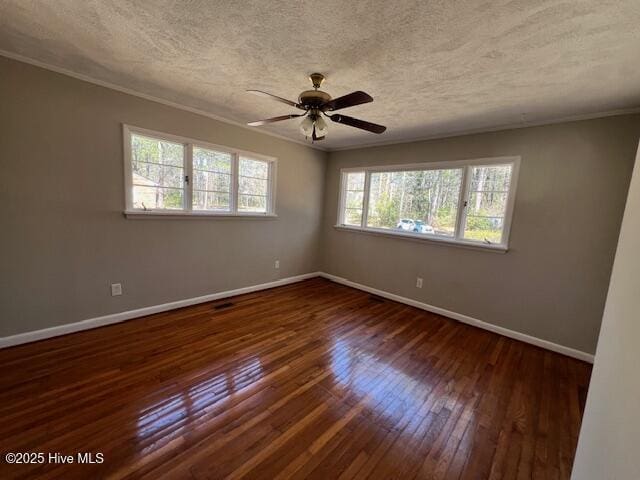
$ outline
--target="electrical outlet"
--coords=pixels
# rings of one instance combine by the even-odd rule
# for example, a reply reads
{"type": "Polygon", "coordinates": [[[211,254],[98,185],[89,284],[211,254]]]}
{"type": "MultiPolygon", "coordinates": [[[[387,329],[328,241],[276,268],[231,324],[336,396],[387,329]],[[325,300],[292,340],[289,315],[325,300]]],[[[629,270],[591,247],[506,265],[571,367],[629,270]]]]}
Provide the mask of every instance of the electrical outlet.
{"type": "Polygon", "coordinates": [[[280,268],[280,264],[279,260],[276,260],[275,263],[275,269],[279,269],[280,268]]]}
{"type": "Polygon", "coordinates": [[[115,283],[117,284],[111,284],[111,295],[114,296],[118,296],[122,295],[122,285],[119,283],[115,283]]]}
{"type": "Polygon", "coordinates": [[[423,279],[419,277],[417,277],[416,286],[418,288],[422,288],[423,284],[423,279]]]}

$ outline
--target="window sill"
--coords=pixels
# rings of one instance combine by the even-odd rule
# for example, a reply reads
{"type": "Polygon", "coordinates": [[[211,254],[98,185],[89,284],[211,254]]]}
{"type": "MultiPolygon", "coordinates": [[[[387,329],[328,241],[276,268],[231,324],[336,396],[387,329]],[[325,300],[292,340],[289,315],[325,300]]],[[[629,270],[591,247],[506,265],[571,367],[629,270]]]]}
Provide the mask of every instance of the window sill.
{"type": "Polygon", "coordinates": [[[127,219],[149,219],[153,218],[176,219],[188,218],[190,219],[203,218],[210,219],[214,218],[221,219],[272,219],[277,218],[277,214],[249,213],[227,213],[199,212],[165,211],[167,210],[159,211],[125,210],[123,213],[127,219]]]}
{"type": "Polygon", "coordinates": [[[428,235],[405,232],[389,231],[381,229],[356,227],[341,225],[335,225],[334,228],[338,230],[390,237],[416,241],[470,249],[482,250],[497,253],[506,253],[509,247],[505,245],[489,244],[485,244],[477,242],[456,240],[447,238],[428,235]]]}

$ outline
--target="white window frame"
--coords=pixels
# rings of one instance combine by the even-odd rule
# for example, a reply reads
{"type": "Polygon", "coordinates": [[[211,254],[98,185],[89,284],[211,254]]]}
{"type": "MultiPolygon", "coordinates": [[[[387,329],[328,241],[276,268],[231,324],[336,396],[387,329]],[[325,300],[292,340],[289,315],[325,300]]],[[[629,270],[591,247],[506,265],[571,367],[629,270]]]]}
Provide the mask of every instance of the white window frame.
{"type": "Polygon", "coordinates": [[[125,203],[124,213],[127,218],[180,217],[234,217],[253,218],[276,217],[275,206],[277,163],[277,158],[253,152],[232,148],[186,137],[179,136],[123,124],[125,203]],[[182,144],[184,148],[183,166],[185,174],[183,204],[183,209],[139,209],[133,207],[133,179],[132,168],[131,139],[132,133],[155,139],[182,144]],[[231,170],[230,211],[193,210],[192,202],[193,188],[193,147],[197,147],[232,154],[231,170]],[[268,182],[266,208],[266,212],[249,212],[239,211],[237,207],[238,201],[239,163],[240,157],[263,161],[268,163],[268,182]]]}
{"type": "Polygon", "coordinates": [[[340,170],[340,184],[337,223],[334,228],[343,230],[391,236],[395,237],[475,248],[485,249],[500,252],[506,252],[508,248],[520,166],[521,156],[504,156],[497,157],[450,161],[407,164],[344,168],[340,170]],[[462,169],[462,175],[455,230],[453,237],[446,237],[433,234],[425,234],[393,230],[367,226],[370,191],[370,179],[372,173],[411,171],[428,171],[443,169],[462,169]],[[510,185],[505,211],[501,243],[488,243],[463,238],[470,194],[471,180],[470,170],[474,167],[501,165],[512,165],[510,185]],[[363,200],[363,210],[360,226],[344,224],[344,219],[346,196],[347,177],[349,173],[365,173],[363,200]]]}

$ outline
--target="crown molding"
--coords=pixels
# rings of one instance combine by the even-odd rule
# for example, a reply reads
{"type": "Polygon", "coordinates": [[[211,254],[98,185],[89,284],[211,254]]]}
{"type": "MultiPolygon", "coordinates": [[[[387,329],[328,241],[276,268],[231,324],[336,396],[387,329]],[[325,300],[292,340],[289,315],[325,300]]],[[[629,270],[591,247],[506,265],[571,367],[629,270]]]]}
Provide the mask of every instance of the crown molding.
{"type": "Polygon", "coordinates": [[[515,124],[504,124],[499,126],[462,130],[444,134],[439,134],[419,136],[404,140],[392,140],[340,147],[335,147],[328,150],[329,152],[333,152],[396,145],[424,141],[458,137],[469,135],[502,131],[549,125],[557,124],[623,115],[636,114],[640,113],[640,106],[629,108],[574,115],[532,122],[526,122],[515,124]]]}
{"type": "Polygon", "coordinates": [[[263,135],[274,137],[289,142],[294,143],[314,149],[327,152],[329,150],[316,144],[312,144],[299,140],[293,139],[289,137],[264,130],[258,130],[245,124],[220,116],[210,112],[178,103],[105,81],[101,80],[41,61],[15,53],[0,49],[0,56],[48,70],[106,88],[185,111],[210,118],[214,120],[238,127],[263,135]]]}

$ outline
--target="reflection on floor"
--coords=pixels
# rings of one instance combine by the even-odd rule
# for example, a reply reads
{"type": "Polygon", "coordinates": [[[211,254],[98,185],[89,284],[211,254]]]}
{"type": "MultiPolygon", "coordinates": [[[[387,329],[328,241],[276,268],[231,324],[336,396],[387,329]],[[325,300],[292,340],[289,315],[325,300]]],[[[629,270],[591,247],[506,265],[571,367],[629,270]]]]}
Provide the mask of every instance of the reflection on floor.
{"type": "Polygon", "coordinates": [[[18,452],[104,453],[103,464],[53,464],[9,465],[0,462],[0,478],[58,477],[71,478],[383,478],[569,478],[590,371],[590,365],[435,315],[323,280],[313,280],[234,298],[232,307],[217,310],[209,303],[147,317],[125,323],[0,351],[0,402],[2,450],[18,452]]]}

